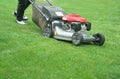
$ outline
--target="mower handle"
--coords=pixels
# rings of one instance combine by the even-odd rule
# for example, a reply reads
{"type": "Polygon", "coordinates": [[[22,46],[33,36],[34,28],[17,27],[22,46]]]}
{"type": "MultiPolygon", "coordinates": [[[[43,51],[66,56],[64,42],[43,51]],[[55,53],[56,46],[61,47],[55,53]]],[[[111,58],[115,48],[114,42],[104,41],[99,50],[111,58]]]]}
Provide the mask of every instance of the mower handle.
{"type": "Polygon", "coordinates": [[[46,0],[51,7],[52,5],[49,0],[46,0]]]}

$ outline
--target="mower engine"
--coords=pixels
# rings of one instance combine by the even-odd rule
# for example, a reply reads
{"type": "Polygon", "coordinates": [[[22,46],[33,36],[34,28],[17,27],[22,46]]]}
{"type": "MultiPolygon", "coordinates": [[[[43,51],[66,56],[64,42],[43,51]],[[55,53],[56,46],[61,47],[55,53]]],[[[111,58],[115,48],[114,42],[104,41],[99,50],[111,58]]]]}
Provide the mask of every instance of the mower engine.
{"type": "Polygon", "coordinates": [[[79,14],[70,14],[65,16],[64,17],[63,15],[62,20],[66,22],[66,26],[68,26],[76,32],[81,31],[86,31],[84,30],[90,31],[91,27],[91,23],[86,21],[86,19],[81,17],[79,14]]]}
{"type": "Polygon", "coordinates": [[[71,14],[63,16],[61,22],[60,20],[56,20],[52,22],[52,26],[54,31],[54,38],[59,39],[67,40],[71,41],[72,40],[71,37],[72,37],[74,33],[80,33],[81,32],[83,37],[85,38],[84,42],[90,40],[94,38],[91,38],[88,36],[87,35],[85,32],[87,29],[89,31],[91,27],[91,23],[90,22],[86,22],[86,19],[81,17],[79,16],[81,15],[75,14],[71,14]]]}

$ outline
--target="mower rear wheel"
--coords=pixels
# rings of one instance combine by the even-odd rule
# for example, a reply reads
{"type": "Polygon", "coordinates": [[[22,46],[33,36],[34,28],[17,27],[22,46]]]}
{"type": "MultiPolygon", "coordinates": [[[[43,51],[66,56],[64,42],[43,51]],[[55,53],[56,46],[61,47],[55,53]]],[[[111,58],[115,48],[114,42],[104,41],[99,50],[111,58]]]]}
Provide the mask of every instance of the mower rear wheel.
{"type": "Polygon", "coordinates": [[[75,32],[72,36],[72,43],[77,46],[81,44],[82,44],[83,40],[83,35],[80,33],[75,32]]]}
{"type": "Polygon", "coordinates": [[[44,37],[52,38],[53,37],[53,33],[52,29],[49,28],[49,27],[45,27],[47,28],[43,29],[42,34],[44,37]]]}
{"type": "Polygon", "coordinates": [[[94,44],[100,46],[102,46],[104,44],[105,40],[105,39],[104,35],[103,35],[99,33],[95,34],[92,36],[95,37],[95,41],[93,41],[94,44]]]}

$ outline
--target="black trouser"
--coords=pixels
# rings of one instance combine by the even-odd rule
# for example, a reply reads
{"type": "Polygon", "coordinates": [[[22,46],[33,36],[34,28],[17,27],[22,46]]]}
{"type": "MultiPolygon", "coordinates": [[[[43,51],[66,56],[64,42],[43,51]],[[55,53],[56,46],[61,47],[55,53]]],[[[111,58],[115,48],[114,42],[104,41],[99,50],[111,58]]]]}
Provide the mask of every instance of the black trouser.
{"type": "Polygon", "coordinates": [[[30,5],[30,4],[29,0],[18,0],[18,4],[17,13],[17,20],[21,21],[22,19],[23,21],[23,17],[25,9],[30,5]]]}

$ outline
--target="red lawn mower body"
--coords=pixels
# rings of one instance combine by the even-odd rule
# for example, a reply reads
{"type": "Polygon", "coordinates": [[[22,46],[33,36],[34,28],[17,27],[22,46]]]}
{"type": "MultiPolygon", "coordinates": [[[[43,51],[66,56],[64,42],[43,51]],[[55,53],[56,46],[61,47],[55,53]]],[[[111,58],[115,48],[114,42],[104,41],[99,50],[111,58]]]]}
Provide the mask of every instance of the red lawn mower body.
{"type": "Polygon", "coordinates": [[[62,17],[62,21],[63,20],[70,22],[77,22],[86,23],[88,21],[86,19],[82,17],[78,14],[68,14],[70,15],[66,15],[62,17]]]}

